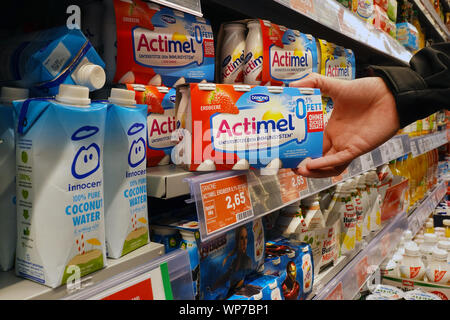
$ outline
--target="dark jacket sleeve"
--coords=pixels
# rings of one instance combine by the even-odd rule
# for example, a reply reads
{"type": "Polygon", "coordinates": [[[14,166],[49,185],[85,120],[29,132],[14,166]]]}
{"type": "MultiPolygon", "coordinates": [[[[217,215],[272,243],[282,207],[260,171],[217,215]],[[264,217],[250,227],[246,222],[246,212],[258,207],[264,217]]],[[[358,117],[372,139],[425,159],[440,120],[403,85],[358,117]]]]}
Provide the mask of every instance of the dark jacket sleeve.
{"type": "Polygon", "coordinates": [[[410,61],[410,67],[388,66],[370,66],[371,75],[382,77],[394,96],[400,121],[401,128],[417,120],[422,119],[429,115],[442,109],[448,109],[450,106],[450,42],[436,44],[423,49],[416,53],[410,61]]]}

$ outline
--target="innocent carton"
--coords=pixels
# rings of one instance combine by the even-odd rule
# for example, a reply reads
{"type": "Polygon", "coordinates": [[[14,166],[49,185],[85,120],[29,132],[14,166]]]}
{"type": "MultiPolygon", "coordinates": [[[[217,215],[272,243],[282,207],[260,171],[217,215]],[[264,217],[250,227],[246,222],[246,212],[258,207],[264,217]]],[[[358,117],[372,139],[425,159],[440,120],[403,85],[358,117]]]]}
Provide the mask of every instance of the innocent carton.
{"type": "Polygon", "coordinates": [[[177,88],[177,134],[179,142],[172,151],[172,160],[192,171],[232,170],[243,170],[251,168],[268,168],[272,169],[287,168],[295,168],[307,157],[321,157],[324,124],[320,91],[318,89],[281,87],[267,87],[243,85],[209,84],[191,84],[177,88]]]}
{"type": "Polygon", "coordinates": [[[56,100],[38,99],[30,99],[15,103],[17,133],[16,152],[17,202],[17,231],[18,235],[15,270],[17,275],[52,287],[56,287],[67,282],[72,282],[78,278],[102,268],[106,265],[103,189],[103,149],[106,114],[106,104],[90,104],[88,87],[61,85],[56,100]]]}
{"type": "Polygon", "coordinates": [[[137,105],[134,99],[135,91],[113,88],[109,99],[105,133],[104,156],[108,160],[104,162],[104,174],[105,222],[107,253],[108,257],[118,258],[148,243],[149,239],[147,203],[146,154],[146,117],[147,109],[145,105],[137,105]]]}

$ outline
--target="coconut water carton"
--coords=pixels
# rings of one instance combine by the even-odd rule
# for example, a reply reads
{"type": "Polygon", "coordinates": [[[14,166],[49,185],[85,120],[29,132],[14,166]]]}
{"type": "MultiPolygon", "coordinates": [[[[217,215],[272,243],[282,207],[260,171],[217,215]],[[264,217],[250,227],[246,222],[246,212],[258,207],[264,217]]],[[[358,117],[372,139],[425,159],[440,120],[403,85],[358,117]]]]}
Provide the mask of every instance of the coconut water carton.
{"type": "Polygon", "coordinates": [[[35,281],[53,288],[65,283],[72,283],[78,278],[102,268],[106,265],[103,187],[103,150],[106,114],[107,109],[105,104],[90,104],[88,87],[61,85],[56,99],[29,99],[22,102],[14,102],[17,123],[16,162],[17,189],[17,241],[15,269],[17,275],[35,281]]]}
{"type": "Polygon", "coordinates": [[[106,121],[104,152],[104,174],[105,222],[107,257],[118,258],[148,243],[149,239],[147,201],[146,157],[146,119],[147,109],[145,105],[136,105],[134,91],[123,89],[112,88],[109,100],[106,121]]]}

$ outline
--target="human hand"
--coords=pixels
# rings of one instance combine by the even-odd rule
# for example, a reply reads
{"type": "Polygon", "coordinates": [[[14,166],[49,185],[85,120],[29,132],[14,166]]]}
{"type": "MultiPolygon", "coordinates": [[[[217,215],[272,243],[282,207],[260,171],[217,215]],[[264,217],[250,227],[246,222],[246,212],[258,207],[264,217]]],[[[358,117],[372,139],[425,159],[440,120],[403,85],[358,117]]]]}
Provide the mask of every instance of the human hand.
{"type": "Polygon", "coordinates": [[[328,96],[333,100],[334,106],[332,114],[324,131],[323,150],[323,157],[316,159],[308,159],[304,161],[304,165],[294,170],[294,172],[303,176],[315,178],[334,176],[341,174],[352,160],[374,149],[396,134],[400,126],[394,97],[381,77],[370,77],[353,80],[339,80],[312,73],[304,79],[290,83],[290,87],[306,87],[319,88],[322,95],[328,96]]]}

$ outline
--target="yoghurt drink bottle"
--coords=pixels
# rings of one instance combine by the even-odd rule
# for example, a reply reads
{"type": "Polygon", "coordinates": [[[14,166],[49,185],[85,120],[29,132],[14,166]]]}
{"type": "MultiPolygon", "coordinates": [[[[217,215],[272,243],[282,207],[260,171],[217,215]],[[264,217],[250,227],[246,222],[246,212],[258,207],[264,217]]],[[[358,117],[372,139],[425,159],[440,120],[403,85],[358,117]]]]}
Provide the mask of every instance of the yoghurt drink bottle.
{"type": "Polygon", "coordinates": [[[245,39],[245,32],[246,28],[244,24],[240,23],[228,23],[224,25],[224,35],[221,54],[221,83],[231,84],[236,83],[236,84],[243,83],[244,79],[243,70],[244,65],[245,39]]]}
{"type": "Polygon", "coordinates": [[[448,254],[447,251],[437,248],[435,248],[432,252],[431,260],[427,267],[426,272],[427,280],[433,283],[449,284],[450,280],[450,266],[447,262],[447,258],[448,254]]]}
{"type": "Polygon", "coordinates": [[[13,268],[16,243],[16,208],[15,204],[16,200],[15,169],[16,163],[14,125],[14,115],[12,103],[13,100],[20,100],[28,98],[28,90],[19,88],[7,87],[2,87],[0,99],[0,271],[7,271],[13,268]]]}
{"type": "Polygon", "coordinates": [[[421,258],[421,254],[418,247],[416,245],[408,244],[405,248],[405,253],[399,267],[401,277],[412,280],[422,280],[424,276],[425,272],[425,266],[421,258]]]}
{"type": "Polygon", "coordinates": [[[107,109],[105,103],[90,103],[88,87],[69,85],[60,85],[56,100],[39,98],[13,102],[17,117],[16,161],[17,227],[17,239],[15,269],[17,275],[53,288],[65,283],[71,283],[78,278],[98,270],[106,266],[106,258],[103,189],[103,159],[104,129],[107,109]]]}
{"type": "Polygon", "coordinates": [[[259,20],[252,20],[247,23],[248,32],[245,44],[245,48],[244,79],[244,83],[247,84],[259,85],[261,82],[263,63],[263,45],[261,27],[259,20]]]}
{"type": "Polygon", "coordinates": [[[146,162],[147,105],[136,105],[135,92],[131,90],[112,88],[109,100],[105,132],[104,157],[109,160],[104,162],[104,173],[105,224],[107,255],[112,258],[118,258],[148,243],[149,239],[147,204],[146,162]]]}

